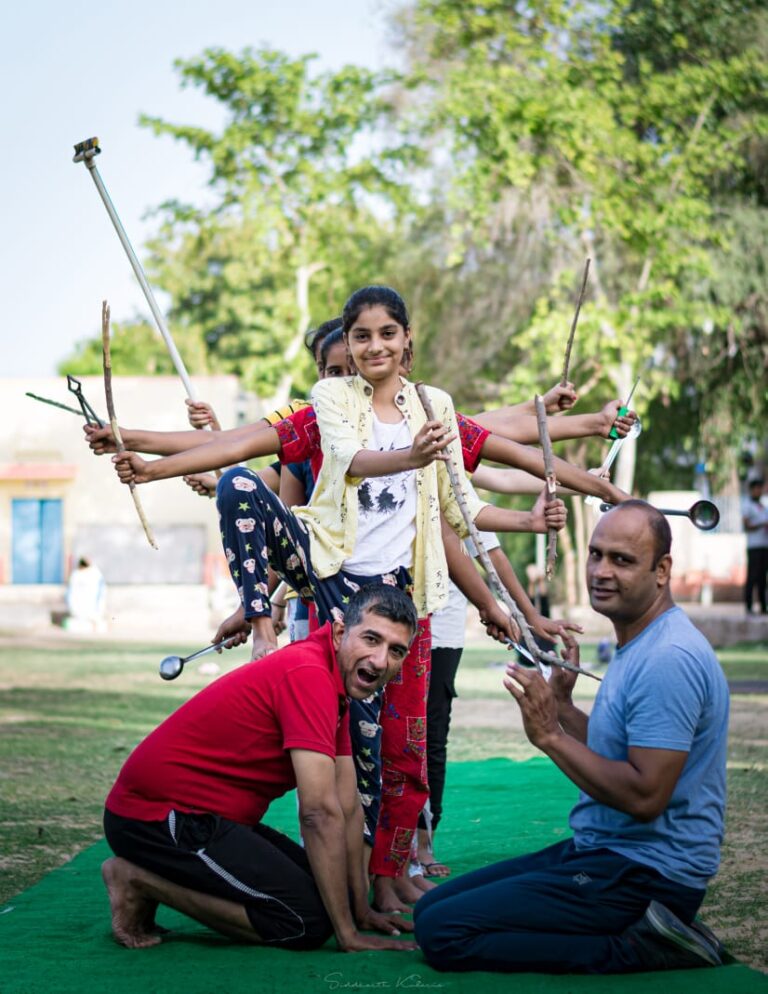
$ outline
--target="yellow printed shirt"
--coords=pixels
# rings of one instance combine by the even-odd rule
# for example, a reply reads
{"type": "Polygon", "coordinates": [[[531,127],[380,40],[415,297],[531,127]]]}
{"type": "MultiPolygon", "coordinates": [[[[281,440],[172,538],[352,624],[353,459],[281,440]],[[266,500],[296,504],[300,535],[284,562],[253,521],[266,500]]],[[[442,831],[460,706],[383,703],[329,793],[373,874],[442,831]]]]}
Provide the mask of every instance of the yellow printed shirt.
{"type": "MultiPolygon", "coordinates": [[[[373,388],[361,376],[320,380],[311,392],[321,438],[323,461],[310,505],[293,510],[309,529],[312,540],[312,562],[319,578],[334,575],[353,554],[356,542],[358,515],[358,489],[363,479],[348,476],[347,471],[356,453],[370,446],[373,432],[373,388]]],[[[461,538],[467,537],[467,530],[444,463],[437,461],[415,471],[417,500],[412,573],[414,584],[413,599],[420,617],[425,617],[447,603],[449,574],[441,535],[440,512],[461,538]]],[[[426,387],[436,418],[448,426],[450,433],[457,437],[448,447],[458,471],[470,515],[473,521],[485,505],[467,484],[453,403],[448,394],[434,387],[426,387]]],[[[402,387],[395,402],[408,423],[413,439],[427,419],[413,383],[402,378],[402,387]]]]}

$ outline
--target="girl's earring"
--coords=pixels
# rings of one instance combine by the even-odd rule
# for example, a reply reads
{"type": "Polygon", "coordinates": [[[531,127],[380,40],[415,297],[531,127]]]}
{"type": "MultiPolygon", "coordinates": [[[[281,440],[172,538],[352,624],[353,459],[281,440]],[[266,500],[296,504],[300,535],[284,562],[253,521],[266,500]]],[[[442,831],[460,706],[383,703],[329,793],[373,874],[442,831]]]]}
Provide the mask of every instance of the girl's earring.
{"type": "Polygon", "coordinates": [[[403,367],[410,376],[411,370],[412,372],[414,358],[412,345],[409,344],[403,351],[402,362],[403,367]]]}

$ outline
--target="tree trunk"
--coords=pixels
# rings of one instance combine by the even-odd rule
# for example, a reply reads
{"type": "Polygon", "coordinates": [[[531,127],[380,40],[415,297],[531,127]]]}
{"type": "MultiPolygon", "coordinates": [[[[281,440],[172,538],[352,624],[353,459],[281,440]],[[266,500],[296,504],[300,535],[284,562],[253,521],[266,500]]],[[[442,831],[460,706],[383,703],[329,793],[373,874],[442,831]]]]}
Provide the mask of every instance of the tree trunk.
{"type": "Polygon", "coordinates": [[[572,501],[574,528],[576,543],[576,560],[575,564],[576,576],[577,601],[579,605],[583,606],[589,603],[586,581],[586,573],[587,527],[585,518],[583,501],[580,496],[574,495],[572,501]]]}
{"type": "Polygon", "coordinates": [[[287,403],[290,398],[290,389],[293,378],[291,367],[303,344],[305,335],[310,323],[309,292],[311,277],[325,267],[325,263],[316,262],[301,265],[297,268],[296,279],[297,326],[294,334],[284,351],[282,359],[285,371],[271,397],[265,403],[265,409],[270,410],[277,408],[287,403]]]}
{"type": "MultiPolygon", "coordinates": [[[[621,489],[628,493],[632,492],[636,464],[637,444],[636,439],[627,439],[624,443],[617,459],[613,476],[613,482],[621,489]]],[[[618,396],[625,402],[631,390],[637,374],[626,361],[622,361],[616,372],[614,378],[617,388],[618,396]]],[[[642,388],[640,383],[637,388],[642,388]]]]}
{"type": "Polygon", "coordinates": [[[574,547],[568,526],[558,533],[563,551],[563,557],[565,577],[565,601],[568,608],[576,607],[577,601],[576,568],[574,547]]]}
{"type": "MultiPolygon", "coordinates": [[[[627,440],[621,449],[612,476],[612,481],[621,489],[631,494],[634,481],[636,458],[636,440],[627,440]]],[[[582,232],[581,240],[592,262],[591,272],[597,301],[603,304],[609,304],[607,296],[601,280],[601,268],[592,231],[588,228],[582,232]]],[[[617,367],[606,369],[616,388],[617,396],[625,402],[639,371],[634,371],[628,362],[622,360],[617,367]]],[[[616,329],[610,321],[602,320],[601,329],[606,336],[615,341],[618,337],[616,329]]],[[[651,260],[646,258],[640,277],[640,284],[644,285],[650,278],[651,260]]]]}

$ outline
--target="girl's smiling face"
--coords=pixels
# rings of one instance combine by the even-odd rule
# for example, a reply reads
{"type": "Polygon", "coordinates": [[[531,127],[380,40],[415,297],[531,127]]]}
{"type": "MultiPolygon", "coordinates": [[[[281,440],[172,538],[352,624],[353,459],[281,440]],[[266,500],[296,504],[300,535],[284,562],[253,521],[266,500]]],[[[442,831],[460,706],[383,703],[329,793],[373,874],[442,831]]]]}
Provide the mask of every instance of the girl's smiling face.
{"type": "Polygon", "coordinates": [[[390,378],[398,376],[404,350],[410,342],[410,331],[391,317],[384,305],[376,305],[364,307],[346,334],[347,343],[354,364],[361,376],[372,383],[383,382],[390,378]]]}

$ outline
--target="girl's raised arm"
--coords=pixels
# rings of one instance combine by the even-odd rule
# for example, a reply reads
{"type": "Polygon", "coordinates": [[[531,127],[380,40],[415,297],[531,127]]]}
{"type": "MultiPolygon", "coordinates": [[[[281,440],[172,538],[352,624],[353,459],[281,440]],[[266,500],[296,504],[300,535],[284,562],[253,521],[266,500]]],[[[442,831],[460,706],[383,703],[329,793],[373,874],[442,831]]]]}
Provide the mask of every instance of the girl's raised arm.
{"type": "MultiPolygon", "coordinates": [[[[127,451],[112,457],[120,480],[125,483],[143,483],[224,468],[260,456],[277,454],[280,450],[280,443],[277,431],[271,427],[256,429],[251,425],[246,438],[223,440],[215,438],[202,445],[155,460],[146,461],[134,452],[127,451]]],[[[198,435],[203,433],[193,432],[198,435]]]]}
{"type": "MultiPolygon", "coordinates": [[[[215,441],[238,442],[247,439],[256,431],[261,430],[267,426],[267,422],[262,420],[254,424],[217,432],[194,430],[163,432],[140,429],[120,428],[124,443],[130,451],[163,456],[167,456],[210,444],[215,441]]],[[[84,430],[89,447],[98,455],[115,452],[115,445],[110,426],[100,428],[94,425],[84,425],[84,430]]]]}
{"type": "MultiPolygon", "coordinates": [[[[483,458],[525,470],[543,480],[545,475],[543,456],[540,450],[491,434],[485,441],[482,451],[483,458]]],[[[609,503],[620,503],[628,499],[629,495],[606,480],[571,464],[555,456],[554,463],[558,484],[583,494],[593,495],[609,503]]]]}
{"type": "MultiPolygon", "coordinates": [[[[611,428],[615,425],[620,437],[626,436],[637,417],[634,411],[619,417],[618,412],[622,404],[621,400],[614,400],[605,405],[600,411],[589,414],[569,415],[547,418],[550,437],[553,442],[592,436],[608,438],[611,428]]],[[[503,408],[496,411],[484,412],[471,418],[472,420],[499,436],[524,444],[537,444],[539,439],[537,418],[525,412],[517,412],[512,408],[503,408]]]]}

